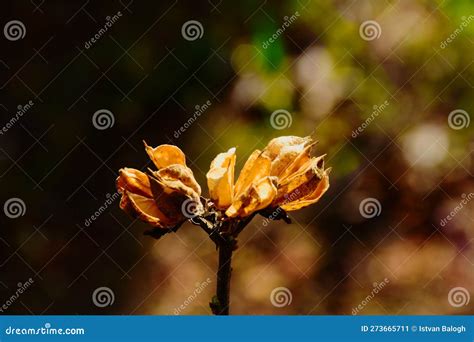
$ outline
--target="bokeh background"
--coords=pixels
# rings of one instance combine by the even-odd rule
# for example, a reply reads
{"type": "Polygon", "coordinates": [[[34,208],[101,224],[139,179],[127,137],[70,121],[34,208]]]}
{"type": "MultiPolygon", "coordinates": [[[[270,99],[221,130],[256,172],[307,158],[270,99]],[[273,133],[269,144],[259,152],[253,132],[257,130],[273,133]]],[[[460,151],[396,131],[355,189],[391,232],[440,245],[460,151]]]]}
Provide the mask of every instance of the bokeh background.
{"type": "Polygon", "coordinates": [[[118,200],[105,204],[115,194],[114,182],[118,169],[125,166],[143,169],[151,165],[143,149],[142,139],[153,145],[173,143],[185,150],[189,165],[206,192],[205,174],[214,155],[236,145],[238,170],[254,148],[262,148],[271,138],[282,135],[312,135],[319,141],[315,154],[327,153],[327,166],[333,167],[330,190],[318,204],[292,214],[293,223],[265,222],[257,216],[242,234],[233,263],[231,310],[233,314],[351,314],[361,304],[358,314],[473,314],[474,279],[473,123],[474,45],[474,4],[469,0],[334,1],[322,0],[276,1],[68,1],[7,1],[0,15],[2,28],[15,19],[24,25],[24,37],[12,40],[0,35],[1,126],[5,127],[30,100],[34,104],[0,136],[0,204],[16,197],[25,204],[21,217],[10,218],[3,209],[0,216],[0,304],[6,303],[29,278],[35,282],[3,311],[8,314],[175,314],[210,314],[208,303],[215,289],[216,247],[199,228],[189,224],[157,241],[142,234],[148,228],[118,209],[118,200]],[[108,287],[115,296],[112,305],[97,307],[91,298],[98,287],[108,287]],[[287,303],[281,307],[272,304],[271,292],[280,287],[286,288],[287,303]],[[105,129],[97,129],[93,121],[94,112],[110,110],[105,129]],[[371,198],[375,212],[365,212],[361,204],[371,198]],[[195,32],[181,29],[193,19],[195,32]],[[195,296],[196,287],[209,279],[202,292],[195,296]],[[88,225],[85,221],[100,209],[100,215],[88,225]],[[367,299],[383,281],[383,289],[367,299]],[[113,21],[105,33],[98,33],[107,23],[113,21]]]}

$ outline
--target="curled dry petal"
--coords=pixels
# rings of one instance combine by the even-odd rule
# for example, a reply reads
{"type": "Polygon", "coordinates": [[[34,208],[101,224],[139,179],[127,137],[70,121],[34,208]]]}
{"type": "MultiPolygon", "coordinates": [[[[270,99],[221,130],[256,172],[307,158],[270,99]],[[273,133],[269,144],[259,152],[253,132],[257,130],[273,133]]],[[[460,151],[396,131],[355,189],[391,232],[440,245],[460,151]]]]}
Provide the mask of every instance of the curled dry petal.
{"type": "Polygon", "coordinates": [[[195,179],[193,173],[191,169],[184,165],[178,164],[173,164],[159,170],[157,173],[159,176],[165,180],[178,180],[195,191],[199,195],[201,195],[201,188],[195,179]]]}
{"type": "Polygon", "coordinates": [[[148,178],[146,174],[138,170],[131,168],[123,168],[119,170],[119,176],[116,181],[116,187],[120,193],[124,193],[124,191],[127,191],[151,198],[152,196],[150,185],[148,178]]]}
{"type": "Polygon", "coordinates": [[[173,145],[166,145],[168,144],[160,145],[155,148],[148,146],[144,141],[146,151],[150,158],[158,169],[164,168],[173,164],[186,165],[186,159],[184,153],[177,147],[173,145]]]}
{"type": "Polygon", "coordinates": [[[241,171],[238,179],[235,185],[234,192],[235,197],[239,197],[241,195],[253,184],[255,184],[263,178],[270,175],[271,165],[271,159],[267,156],[263,154],[260,150],[255,150],[250,156],[244,165],[241,171]]]}
{"type": "Polygon", "coordinates": [[[264,150],[264,153],[269,156],[273,161],[280,155],[283,148],[287,148],[293,146],[302,145],[304,146],[312,142],[311,137],[284,136],[272,139],[267,145],[264,150]]]}
{"type": "Polygon", "coordinates": [[[173,221],[181,221],[190,217],[185,214],[192,214],[186,212],[184,208],[188,202],[192,201],[196,210],[192,213],[196,215],[202,214],[204,210],[197,192],[183,183],[179,180],[165,179],[161,177],[156,173],[153,175],[148,175],[154,200],[157,206],[167,217],[173,221]]]}
{"type": "Polygon", "coordinates": [[[225,209],[231,205],[234,195],[234,178],[235,162],[236,158],[235,153],[236,148],[231,148],[226,152],[218,154],[212,162],[211,161],[210,169],[206,176],[211,200],[212,200],[218,209],[225,209]]]}
{"type": "Polygon", "coordinates": [[[253,213],[270,205],[278,192],[276,186],[277,181],[276,177],[267,176],[254,183],[232,203],[232,206],[227,209],[226,214],[229,217],[246,217],[253,213]]]}

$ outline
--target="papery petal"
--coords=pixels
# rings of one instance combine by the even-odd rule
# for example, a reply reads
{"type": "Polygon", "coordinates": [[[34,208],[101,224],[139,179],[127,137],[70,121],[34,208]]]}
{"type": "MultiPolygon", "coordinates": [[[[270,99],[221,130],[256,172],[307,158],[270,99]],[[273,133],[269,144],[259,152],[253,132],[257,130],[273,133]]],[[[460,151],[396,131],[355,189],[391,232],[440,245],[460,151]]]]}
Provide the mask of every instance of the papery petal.
{"type": "Polygon", "coordinates": [[[155,227],[166,228],[172,227],[178,224],[180,221],[174,221],[165,216],[166,215],[157,208],[155,201],[151,198],[149,198],[126,191],[125,191],[122,196],[120,207],[127,212],[133,216],[155,227]]]}
{"type": "Polygon", "coordinates": [[[256,183],[260,181],[261,179],[270,175],[271,165],[271,159],[265,155],[259,150],[255,150],[250,156],[244,165],[241,171],[238,179],[235,185],[234,190],[234,197],[238,197],[248,189],[251,185],[256,183]]]}
{"type": "Polygon", "coordinates": [[[178,180],[195,191],[199,195],[201,195],[201,188],[195,179],[192,170],[188,167],[184,165],[178,164],[173,164],[159,170],[157,173],[160,177],[166,180],[178,180]]]}
{"type": "Polygon", "coordinates": [[[152,197],[152,193],[150,188],[150,184],[148,178],[146,174],[138,170],[131,168],[123,168],[119,170],[119,175],[116,181],[116,185],[117,189],[120,193],[127,191],[150,198],[152,197]]]}
{"type": "Polygon", "coordinates": [[[311,150],[315,143],[311,143],[308,147],[307,143],[298,144],[290,146],[286,146],[282,148],[276,158],[272,161],[271,176],[277,176],[281,179],[288,175],[298,171],[302,165],[304,165],[311,157],[311,150]]]}
{"type": "Polygon", "coordinates": [[[263,209],[271,204],[277,193],[276,182],[277,184],[277,178],[268,176],[252,184],[248,189],[235,200],[231,207],[226,211],[226,215],[231,218],[236,217],[246,217],[259,210],[263,209]]]}
{"type": "Polygon", "coordinates": [[[231,205],[233,199],[234,189],[234,178],[235,162],[236,158],[235,153],[236,148],[230,148],[227,152],[218,154],[212,162],[211,161],[210,169],[206,176],[211,200],[213,201],[218,209],[225,209],[231,205]]]}
{"type": "Polygon", "coordinates": [[[314,189],[323,177],[325,172],[324,169],[324,156],[312,158],[301,171],[291,175],[284,180],[286,181],[278,183],[278,194],[273,204],[280,205],[286,202],[302,198],[313,192],[314,189]]]}
{"type": "Polygon", "coordinates": [[[328,189],[330,185],[328,176],[331,169],[327,169],[322,177],[313,188],[314,189],[312,192],[300,199],[281,205],[281,208],[286,211],[291,211],[298,210],[305,207],[310,205],[316,203],[328,189]]]}
{"type": "Polygon", "coordinates": [[[154,200],[158,208],[169,218],[176,221],[183,220],[190,218],[191,215],[198,215],[204,212],[198,193],[178,180],[164,179],[155,173],[154,175],[148,175],[154,200]],[[187,211],[188,204],[192,204],[195,210],[191,213],[187,211]]]}
{"type": "Polygon", "coordinates": [[[301,145],[305,145],[312,142],[311,137],[284,136],[283,136],[272,139],[264,149],[264,153],[273,160],[277,158],[283,148],[292,146],[301,145]]]}
{"type": "Polygon", "coordinates": [[[186,165],[186,159],[184,154],[181,149],[173,145],[164,144],[157,147],[153,148],[149,146],[144,141],[146,151],[150,158],[158,169],[164,168],[173,164],[186,165]]]}

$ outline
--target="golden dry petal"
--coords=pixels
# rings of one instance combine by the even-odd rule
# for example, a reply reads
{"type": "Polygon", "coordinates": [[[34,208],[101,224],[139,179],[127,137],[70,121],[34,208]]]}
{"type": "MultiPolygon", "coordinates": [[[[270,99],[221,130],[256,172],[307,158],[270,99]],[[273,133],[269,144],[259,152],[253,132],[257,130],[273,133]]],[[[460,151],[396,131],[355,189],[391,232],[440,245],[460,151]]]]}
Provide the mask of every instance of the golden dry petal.
{"type": "Polygon", "coordinates": [[[162,178],[166,180],[178,180],[195,191],[199,195],[201,195],[201,188],[195,179],[193,173],[191,169],[184,165],[178,164],[174,164],[163,168],[156,173],[162,178]]]}
{"type": "Polygon", "coordinates": [[[281,181],[282,183],[285,179],[293,174],[302,172],[307,166],[311,159],[311,151],[313,147],[316,143],[311,143],[305,147],[301,153],[292,161],[290,163],[283,171],[279,176],[280,183],[281,181]]]}
{"type": "Polygon", "coordinates": [[[280,151],[278,155],[272,162],[271,175],[281,177],[279,178],[284,178],[284,174],[286,175],[290,175],[293,173],[298,171],[300,167],[308,161],[311,157],[310,155],[312,147],[314,143],[308,146],[303,143],[303,144],[292,145],[283,147],[280,151]]]}
{"type": "Polygon", "coordinates": [[[313,191],[309,194],[304,197],[294,201],[283,204],[280,207],[286,211],[291,211],[298,210],[305,207],[315,203],[319,201],[322,196],[328,189],[330,185],[329,182],[329,176],[328,176],[330,169],[325,171],[323,176],[321,180],[319,180],[313,191]]]}
{"type": "Polygon", "coordinates": [[[263,178],[270,175],[271,165],[271,159],[267,156],[263,154],[261,150],[255,150],[250,156],[243,167],[234,188],[234,198],[239,196],[247,191],[247,190],[251,185],[256,183],[263,178]]]}
{"type": "Polygon", "coordinates": [[[164,144],[157,147],[153,148],[149,146],[144,141],[146,151],[150,158],[158,169],[164,168],[173,164],[186,165],[186,159],[184,153],[177,147],[173,145],[164,144]]]}
{"type": "Polygon", "coordinates": [[[206,176],[209,190],[210,197],[218,209],[225,209],[231,205],[233,199],[234,189],[234,178],[235,162],[236,158],[235,153],[236,148],[230,148],[227,152],[218,154],[212,162],[211,161],[210,169],[206,176]]]}
{"type": "Polygon", "coordinates": [[[172,227],[178,224],[180,222],[171,220],[162,213],[157,207],[155,202],[152,198],[148,198],[140,195],[135,194],[125,191],[122,197],[121,204],[122,208],[133,216],[155,227],[166,228],[172,227]]]}
{"type": "Polygon", "coordinates": [[[226,212],[227,217],[246,217],[259,210],[263,209],[271,204],[277,193],[276,185],[277,181],[276,177],[267,176],[256,183],[254,183],[248,188],[246,192],[239,197],[226,212]]]}
{"type": "Polygon", "coordinates": [[[191,204],[195,215],[202,214],[204,210],[199,197],[198,193],[178,180],[174,180],[164,179],[158,176],[157,177],[148,175],[154,200],[158,208],[169,218],[176,221],[187,219],[192,213],[188,212],[188,204],[191,204]]]}
{"type": "Polygon", "coordinates": [[[119,176],[116,181],[116,185],[117,189],[120,193],[127,191],[141,195],[150,198],[152,197],[152,193],[150,188],[150,184],[148,178],[146,174],[138,170],[131,168],[123,168],[119,170],[119,176]]]}
{"type": "Polygon", "coordinates": [[[275,138],[270,141],[264,149],[264,153],[268,156],[273,160],[278,157],[281,152],[282,148],[293,146],[300,145],[304,146],[312,142],[312,138],[310,137],[285,136],[280,136],[282,137],[275,138]]]}
{"type": "Polygon", "coordinates": [[[314,189],[323,177],[325,173],[324,168],[324,156],[312,158],[300,171],[287,177],[282,183],[280,180],[278,187],[278,192],[274,204],[278,205],[302,198],[313,192],[314,189]]]}

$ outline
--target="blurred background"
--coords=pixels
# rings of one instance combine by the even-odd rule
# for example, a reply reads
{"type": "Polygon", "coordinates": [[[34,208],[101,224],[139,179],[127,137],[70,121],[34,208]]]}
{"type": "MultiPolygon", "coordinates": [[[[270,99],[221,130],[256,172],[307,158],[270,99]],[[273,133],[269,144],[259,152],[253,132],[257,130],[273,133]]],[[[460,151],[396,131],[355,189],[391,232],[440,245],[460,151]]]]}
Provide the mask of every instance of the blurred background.
{"type": "Polygon", "coordinates": [[[231,308],[232,314],[473,314],[474,268],[474,162],[473,86],[474,4],[469,0],[334,1],[324,0],[227,2],[216,0],[195,2],[173,1],[146,2],[131,1],[30,1],[12,1],[0,15],[3,34],[0,38],[0,187],[0,300],[2,314],[210,314],[208,303],[215,290],[216,248],[203,231],[187,222],[177,233],[155,240],[142,234],[149,227],[120,211],[114,183],[119,168],[127,166],[144,170],[151,165],[144,151],[142,139],[154,146],[165,143],[177,144],[187,155],[188,163],[207,196],[206,173],[215,154],[236,146],[238,171],[250,153],[280,135],[311,135],[317,139],[316,155],[327,153],[326,165],[332,167],[330,189],[319,203],[291,214],[293,223],[267,222],[257,216],[242,234],[233,261],[231,308]],[[106,287],[101,303],[96,295],[106,287]]]}

